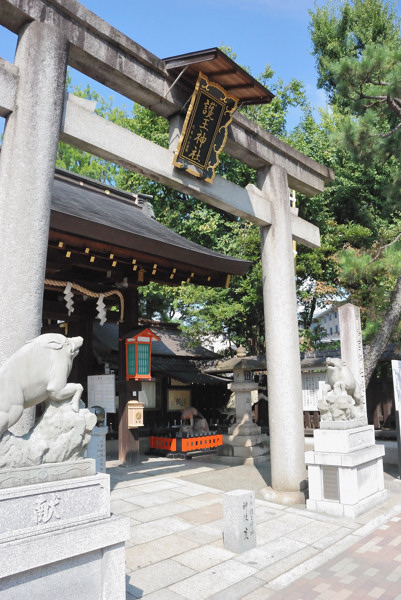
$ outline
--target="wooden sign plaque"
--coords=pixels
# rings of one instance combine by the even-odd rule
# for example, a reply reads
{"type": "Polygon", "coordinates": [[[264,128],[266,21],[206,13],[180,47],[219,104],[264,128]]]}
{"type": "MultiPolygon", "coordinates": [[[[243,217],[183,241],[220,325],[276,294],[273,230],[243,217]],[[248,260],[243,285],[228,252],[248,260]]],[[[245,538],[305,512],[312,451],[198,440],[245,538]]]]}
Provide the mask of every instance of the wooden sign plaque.
{"type": "Polygon", "coordinates": [[[232,120],[232,116],[237,107],[238,99],[230,95],[219,85],[209,81],[205,74],[199,73],[198,78],[176,152],[174,156],[173,165],[186,171],[211,183],[215,176],[215,170],[219,162],[219,154],[223,150],[227,136],[227,129],[232,120]]]}

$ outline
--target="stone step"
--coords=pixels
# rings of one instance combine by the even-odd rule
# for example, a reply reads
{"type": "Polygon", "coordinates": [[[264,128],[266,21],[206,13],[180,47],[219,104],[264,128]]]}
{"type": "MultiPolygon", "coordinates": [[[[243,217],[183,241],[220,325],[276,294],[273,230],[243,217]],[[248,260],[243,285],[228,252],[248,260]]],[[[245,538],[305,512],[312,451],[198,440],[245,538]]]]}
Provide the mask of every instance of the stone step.
{"type": "Polygon", "coordinates": [[[264,444],[268,447],[270,443],[266,434],[248,435],[236,435],[224,434],[223,437],[223,443],[238,446],[254,446],[264,444]]]}

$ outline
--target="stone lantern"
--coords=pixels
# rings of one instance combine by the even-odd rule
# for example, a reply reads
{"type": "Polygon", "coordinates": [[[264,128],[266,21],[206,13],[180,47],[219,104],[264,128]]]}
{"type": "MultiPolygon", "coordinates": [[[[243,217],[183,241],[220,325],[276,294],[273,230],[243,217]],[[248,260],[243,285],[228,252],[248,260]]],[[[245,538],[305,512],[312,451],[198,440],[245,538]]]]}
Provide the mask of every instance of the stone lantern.
{"type": "Polygon", "coordinates": [[[241,360],[237,361],[233,368],[233,382],[227,385],[228,389],[235,394],[235,423],[229,427],[229,435],[244,435],[248,436],[254,434],[261,434],[261,428],[254,423],[252,419],[252,403],[251,392],[258,389],[258,384],[254,382],[252,372],[245,359],[246,355],[246,351],[241,345],[237,350],[237,358],[241,360]]]}
{"type": "Polygon", "coordinates": [[[223,446],[218,448],[218,455],[226,462],[234,464],[257,464],[266,462],[268,455],[268,440],[267,435],[261,433],[261,428],[253,422],[251,392],[258,389],[258,384],[254,381],[252,372],[266,369],[265,359],[247,357],[245,349],[240,346],[237,350],[237,356],[231,359],[217,363],[216,372],[233,372],[233,382],[228,384],[228,388],[235,394],[235,423],[229,427],[228,434],[223,436],[223,446]]]}

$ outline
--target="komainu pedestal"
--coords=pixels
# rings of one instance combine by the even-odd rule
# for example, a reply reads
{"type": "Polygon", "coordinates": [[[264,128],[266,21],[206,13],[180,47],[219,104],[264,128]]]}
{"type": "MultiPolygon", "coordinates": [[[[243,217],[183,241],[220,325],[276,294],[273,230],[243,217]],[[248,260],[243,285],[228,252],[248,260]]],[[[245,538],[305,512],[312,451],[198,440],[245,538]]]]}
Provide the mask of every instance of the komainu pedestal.
{"type": "MultiPolygon", "coordinates": [[[[18,480],[13,479],[4,471],[6,481],[0,491],[0,595],[2,600],[43,600],[50,598],[68,600],[125,600],[125,542],[129,537],[129,518],[114,516],[110,514],[110,502],[109,475],[96,473],[94,459],[26,468],[18,480]],[[79,476],[83,464],[86,469],[79,476]]],[[[0,472],[0,482],[4,472],[0,472]]]]}
{"type": "Polygon", "coordinates": [[[354,518],[358,515],[384,502],[387,496],[387,492],[384,487],[383,464],[384,447],[375,445],[375,438],[373,424],[360,427],[345,429],[322,429],[314,431],[314,451],[306,452],[305,457],[308,468],[309,488],[309,498],[307,502],[307,509],[335,516],[340,516],[354,518]]]}
{"type": "Polygon", "coordinates": [[[80,399],[83,388],[80,384],[66,383],[73,361],[83,342],[83,338],[67,338],[60,334],[45,334],[30,341],[12,355],[0,368],[0,578],[1,600],[45,600],[49,599],[78,600],[125,600],[125,542],[129,537],[129,518],[114,516],[110,513],[110,490],[109,475],[96,472],[95,460],[83,458],[97,419],[83,404],[80,399]],[[17,423],[24,408],[42,403],[46,404],[44,414],[24,436],[6,430],[17,423]]]}

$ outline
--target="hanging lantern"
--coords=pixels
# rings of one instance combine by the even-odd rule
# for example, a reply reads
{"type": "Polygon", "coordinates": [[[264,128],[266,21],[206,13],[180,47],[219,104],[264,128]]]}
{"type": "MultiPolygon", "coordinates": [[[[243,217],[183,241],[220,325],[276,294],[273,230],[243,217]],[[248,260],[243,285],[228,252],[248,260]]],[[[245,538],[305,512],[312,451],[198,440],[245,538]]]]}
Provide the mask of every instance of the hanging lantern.
{"type": "Polygon", "coordinates": [[[160,338],[153,333],[150,329],[146,329],[135,335],[135,336],[125,339],[126,359],[126,380],[133,379],[137,381],[146,380],[151,380],[151,344],[153,340],[160,341],[160,338]]]}

